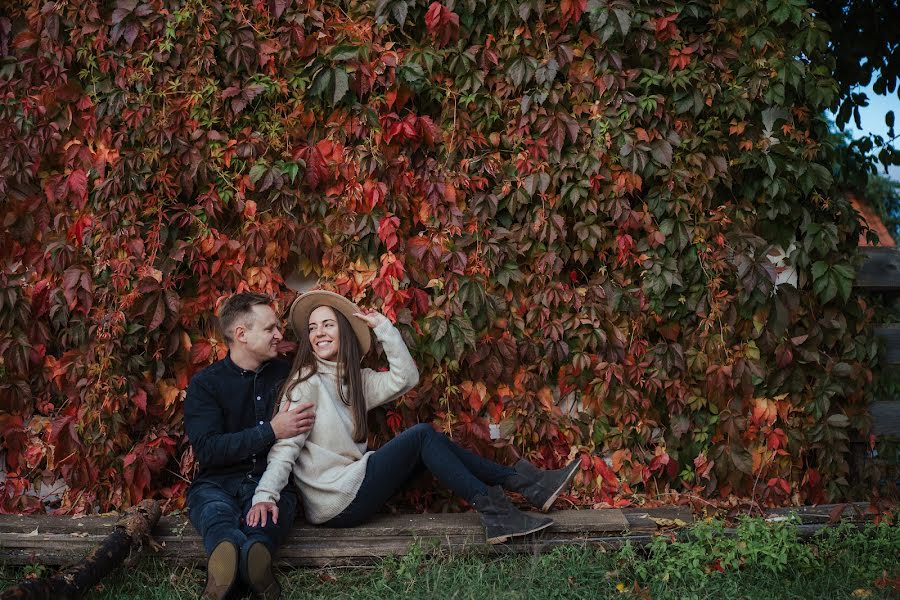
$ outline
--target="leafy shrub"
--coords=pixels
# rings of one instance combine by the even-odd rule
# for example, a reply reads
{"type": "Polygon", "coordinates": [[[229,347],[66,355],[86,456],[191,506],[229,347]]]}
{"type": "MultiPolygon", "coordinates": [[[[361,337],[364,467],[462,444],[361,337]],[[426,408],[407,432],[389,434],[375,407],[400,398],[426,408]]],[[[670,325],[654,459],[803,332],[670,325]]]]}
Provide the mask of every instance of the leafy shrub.
{"type": "MultiPolygon", "coordinates": [[[[375,445],[412,423],[432,419],[462,442],[504,459],[513,447],[543,465],[561,464],[574,448],[583,458],[576,489],[583,502],[626,502],[631,494],[680,489],[709,496],[750,495],[770,504],[830,499],[847,493],[847,439],[867,430],[867,389],[875,356],[868,301],[850,295],[860,225],[820,161],[826,125],[820,113],[836,93],[824,50],[828,33],[802,2],[753,1],[539,0],[458,1],[378,0],[319,3],[308,0],[86,0],[75,3],[23,2],[0,18],[0,200],[4,208],[0,280],[0,423],[7,470],[0,511],[38,511],[51,483],[65,481],[57,506],[65,511],[119,508],[153,495],[178,508],[194,462],[180,426],[183,392],[191,375],[226,352],[212,325],[215,305],[235,290],[254,289],[290,301],[284,278],[298,272],[385,312],[400,325],[424,376],[421,386],[396,406],[375,414],[375,445]],[[499,423],[509,442],[491,442],[488,424],[499,423]]],[[[428,495],[408,498],[416,504],[436,501],[428,495]]]]}

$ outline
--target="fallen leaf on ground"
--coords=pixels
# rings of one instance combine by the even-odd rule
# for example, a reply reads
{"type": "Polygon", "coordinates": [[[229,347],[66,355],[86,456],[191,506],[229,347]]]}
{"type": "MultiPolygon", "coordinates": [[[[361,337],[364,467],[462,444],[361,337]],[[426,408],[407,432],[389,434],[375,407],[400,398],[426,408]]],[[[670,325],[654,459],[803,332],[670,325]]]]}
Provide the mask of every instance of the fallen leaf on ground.
{"type": "Polygon", "coordinates": [[[688,524],[686,522],[678,518],[672,519],[662,518],[648,517],[653,521],[660,527],[683,527],[688,524]]]}

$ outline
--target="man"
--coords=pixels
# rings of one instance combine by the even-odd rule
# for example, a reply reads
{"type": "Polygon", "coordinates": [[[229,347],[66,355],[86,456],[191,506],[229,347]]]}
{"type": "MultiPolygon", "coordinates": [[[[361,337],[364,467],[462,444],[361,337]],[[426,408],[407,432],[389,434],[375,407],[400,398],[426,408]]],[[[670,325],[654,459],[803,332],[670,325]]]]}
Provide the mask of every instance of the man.
{"type": "Polygon", "coordinates": [[[189,385],[185,402],[185,429],[200,467],[187,495],[189,519],[201,535],[208,557],[205,598],[224,599],[244,586],[264,598],[273,599],[280,596],[280,587],[272,571],[272,555],[285,538],[294,520],[297,498],[291,483],[285,488],[278,503],[278,519],[260,527],[249,527],[242,521],[249,510],[256,486],[265,469],[267,454],[276,439],[290,438],[310,430],[315,419],[309,403],[291,411],[276,412],[278,392],[289,371],[289,363],[278,358],[277,345],[282,339],[278,320],[268,296],[252,293],[239,293],[230,297],[221,307],[218,323],[229,349],[228,355],[194,376],[189,385]]]}

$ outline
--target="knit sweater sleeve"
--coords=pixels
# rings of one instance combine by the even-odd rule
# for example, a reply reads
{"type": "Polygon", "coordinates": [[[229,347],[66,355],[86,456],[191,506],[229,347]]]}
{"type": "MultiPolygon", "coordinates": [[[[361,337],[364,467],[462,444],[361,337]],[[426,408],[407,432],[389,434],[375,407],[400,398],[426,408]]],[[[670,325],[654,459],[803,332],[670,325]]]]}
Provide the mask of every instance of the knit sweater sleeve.
{"type": "Polygon", "coordinates": [[[363,370],[363,383],[367,409],[371,409],[396,399],[413,388],[419,382],[419,373],[410,353],[399,332],[390,322],[386,321],[373,329],[376,336],[381,343],[389,364],[389,370],[385,372],[378,372],[368,369],[363,370]]]}
{"type": "MultiPolygon", "coordinates": [[[[308,431],[291,438],[278,439],[269,451],[267,459],[267,466],[256,488],[252,501],[254,505],[260,502],[268,502],[277,503],[280,498],[280,493],[288,483],[291,473],[308,436],[308,431]]],[[[315,386],[309,384],[309,379],[294,387],[291,391],[288,410],[294,410],[300,403],[311,402],[316,405],[317,396],[315,386]]]]}

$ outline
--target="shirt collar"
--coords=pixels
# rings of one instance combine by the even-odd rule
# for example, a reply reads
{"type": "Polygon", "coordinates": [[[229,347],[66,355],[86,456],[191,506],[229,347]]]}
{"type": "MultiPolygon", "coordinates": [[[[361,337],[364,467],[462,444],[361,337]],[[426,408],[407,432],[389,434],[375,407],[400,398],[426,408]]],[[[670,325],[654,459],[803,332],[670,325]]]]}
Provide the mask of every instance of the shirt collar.
{"type": "Polygon", "coordinates": [[[225,358],[223,360],[227,367],[234,372],[243,376],[249,376],[261,373],[271,361],[266,361],[261,364],[256,371],[244,369],[233,362],[229,351],[225,358]]]}

